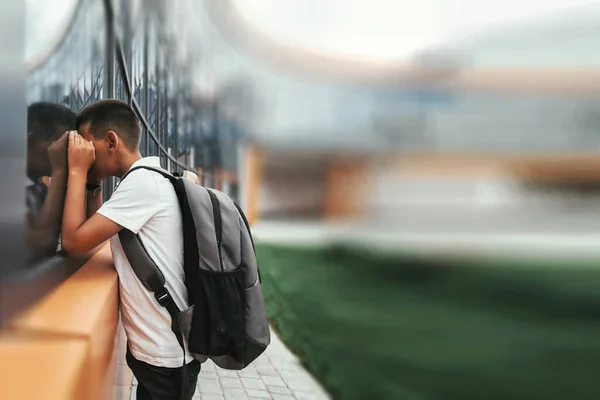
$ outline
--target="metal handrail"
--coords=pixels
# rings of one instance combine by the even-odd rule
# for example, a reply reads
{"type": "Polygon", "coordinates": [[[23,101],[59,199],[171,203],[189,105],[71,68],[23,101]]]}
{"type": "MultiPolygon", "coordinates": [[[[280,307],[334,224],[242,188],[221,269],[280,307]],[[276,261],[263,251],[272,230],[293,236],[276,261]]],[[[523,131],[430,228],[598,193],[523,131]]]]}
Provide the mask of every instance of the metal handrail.
{"type": "Polygon", "coordinates": [[[116,60],[122,77],[125,82],[126,91],[129,97],[133,97],[133,93],[131,87],[131,83],[123,49],[122,44],[120,39],[116,38],[115,39],[116,60]]]}
{"type": "Polygon", "coordinates": [[[132,97],[132,107],[136,113],[141,123],[146,130],[146,132],[158,147],[162,154],[179,167],[187,171],[189,168],[182,164],[177,160],[170,155],[168,153],[167,149],[161,144],[156,135],[154,131],[150,126],[148,122],[145,117],[141,111],[141,108],[135,97],[132,97]]]}
{"type": "Polygon", "coordinates": [[[128,95],[131,100],[132,107],[137,115],[140,122],[144,127],[147,135],[150,137],[157,146],[160,153],[175,165],[184,170],[189,169],[168,153],[168,150],[163,145],[150,125],[142,111],[142,108],[135,97],[132,88],[132,84],[127,65],[126,59],[121,41],[119,38],[115,38],[116,61],[128,95]]]}

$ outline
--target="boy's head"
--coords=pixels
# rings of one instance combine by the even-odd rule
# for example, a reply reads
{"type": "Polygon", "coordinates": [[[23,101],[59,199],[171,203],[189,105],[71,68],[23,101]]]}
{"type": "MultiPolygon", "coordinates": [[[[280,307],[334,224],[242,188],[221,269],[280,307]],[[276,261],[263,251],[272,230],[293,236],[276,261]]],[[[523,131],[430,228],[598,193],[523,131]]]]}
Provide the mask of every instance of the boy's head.
{"type": "Polygon", "coordinates": [[[58,104],[47,102],[39,102],[29,105],[27,112],[27,174],[31,179],[35,180],[45,176],[50,176],[51,172],[50,162],[48,156],[48,149],[51,144],[67,131],[75,129],[76,114],[68,108],[58,104]]]}
{"type": "Polygon", "coordinates": [[[96,102],[84,108],[76,118],[76,128],[81,136],[85,139],[94,143],[96,160],[90,172],[94,177],[102,179],[119,174],[122,169],[124,161],[128,159],[133,155],[139,154],[139,144],[141,133],[140,125],[134,111],[129,105],[119,100],[111,99],[96,102]]]}

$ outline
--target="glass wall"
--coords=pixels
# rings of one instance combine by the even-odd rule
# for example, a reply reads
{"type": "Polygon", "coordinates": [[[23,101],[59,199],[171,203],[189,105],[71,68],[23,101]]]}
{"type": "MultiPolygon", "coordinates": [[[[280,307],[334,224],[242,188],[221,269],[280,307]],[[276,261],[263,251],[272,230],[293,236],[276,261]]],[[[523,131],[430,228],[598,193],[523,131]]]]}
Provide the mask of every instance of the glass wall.
{"type": "Polygon", "coordinates": [[[79,0],[71,26],[64,37],[45,59],[39,60],[29,71],[27,83],[28,88],[27,93],[28,102],[32,103],[40,101],[52,102],[64,105],[76,111],[89,104],[106,96],[104,82],[107,31],[105,9],[102,1],[86,0],[79,0]]]}
{"type": "MultiPolygon", "coordinates": [[[[159,156],[162,166],[173,172],[203,168],[200,147],[202,105],[192,101],[193,81],[187,59],[171,57],[189,44],[173,36],[166,8],[156,6],[155,1],[77,0],[71,20],[67,22],[60,39],[29,67],[27,78],[28,125],[27,130],[26,226],[29,257],[28,265],[16,266],[8,271],[9,279],[2,279],[3,289],[10,289],[11,307],[1,319],[7,318],[18,309],[37,298],[74,272],[85,260],[66,257],[61,251],[60,230],[64,197],[66,193],[66,178],[57,172],[66,170],[67,144],[57,145],[65,131],[74,129],[76,112],[99,99],[116,98],[127,102],[137,114],[142,126],[141,153],[145,156],[159,156]]],[[[217,155],[230,152],[236,154],[235,142],[226,142],[232,149],[221,149],[216,139],[210,149],[209,159],[217,161],[209,166],[213,171],[221,168],[217,155]]],[[[115,178],[104,183],[104,196],[110,198],[116,183],[115,178]]],[[[190,54],[194,49],[185,49],[190,54]]]]}

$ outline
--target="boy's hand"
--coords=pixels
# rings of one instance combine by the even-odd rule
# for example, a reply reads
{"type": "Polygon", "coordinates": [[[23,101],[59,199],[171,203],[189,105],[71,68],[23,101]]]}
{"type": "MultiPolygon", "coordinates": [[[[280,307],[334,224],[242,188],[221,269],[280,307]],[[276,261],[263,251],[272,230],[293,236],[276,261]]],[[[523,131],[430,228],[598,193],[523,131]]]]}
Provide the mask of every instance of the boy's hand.
{"type": "Polygon", "coordinates": [[[87,176],[88,171],[95,161],[95,150],[92,142],[87,141],[76,131],[70,131],[69,134],[68,163],[69,169],[69,173],[78,174],[82,174],[83,176],[87,176]]]}
{"type": "Polygon", "coordinates": [[[200,184],[198,176],[193,172],[191,171],[184,171],[183,176],[195,183],[198,184],[200,184]]]}
{"type": "Polygon", "coordinates": [[[55,141],[49,146],[48,151],[48,155],[51,168],[51,173],[53,174],[66,172],[67,162],[67,148],[68,144],[69,132],[65,132],[59,139],[55,141]]]}

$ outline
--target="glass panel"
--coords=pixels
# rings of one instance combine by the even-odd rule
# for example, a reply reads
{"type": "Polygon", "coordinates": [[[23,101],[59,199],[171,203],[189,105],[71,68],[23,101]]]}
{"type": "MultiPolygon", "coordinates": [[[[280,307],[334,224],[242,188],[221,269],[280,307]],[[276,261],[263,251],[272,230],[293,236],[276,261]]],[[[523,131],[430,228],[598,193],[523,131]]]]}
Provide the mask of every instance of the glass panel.
{"type": "Polygon", "coordinates": [[[145,50],[144,41],[144,30],[143,19],[137,27],[137,30],[135,34],[132,49],[132,74],[131,78],[134,96],[140,106],[143,109],[145,102],[144,78],[145,74],[144,57],[145,50]]]}
{"type": "Polygon", "coordinates": [[[27,238],[33,263],[53,256],[60,247],[61,212],[55,210],[63,208],[64,191],[60,196],[48,197],[54,190],[65,191],[65,175],[59,172],[66,170],[66,141],[59,141],[65,131],[75,129],[75,114],[83,107],[93,101],[101,98],[103,74],[105,34],[105,24],[104,7],[102,2],[84,0],[69,25],[69,29],[53,52],[28,72],[27,92],[28,110],[28,141],[27,170],[28,184],[26,193],[27,211],[27,238]],[[55,202],[47,205],[49,201],[55,202]]]}

